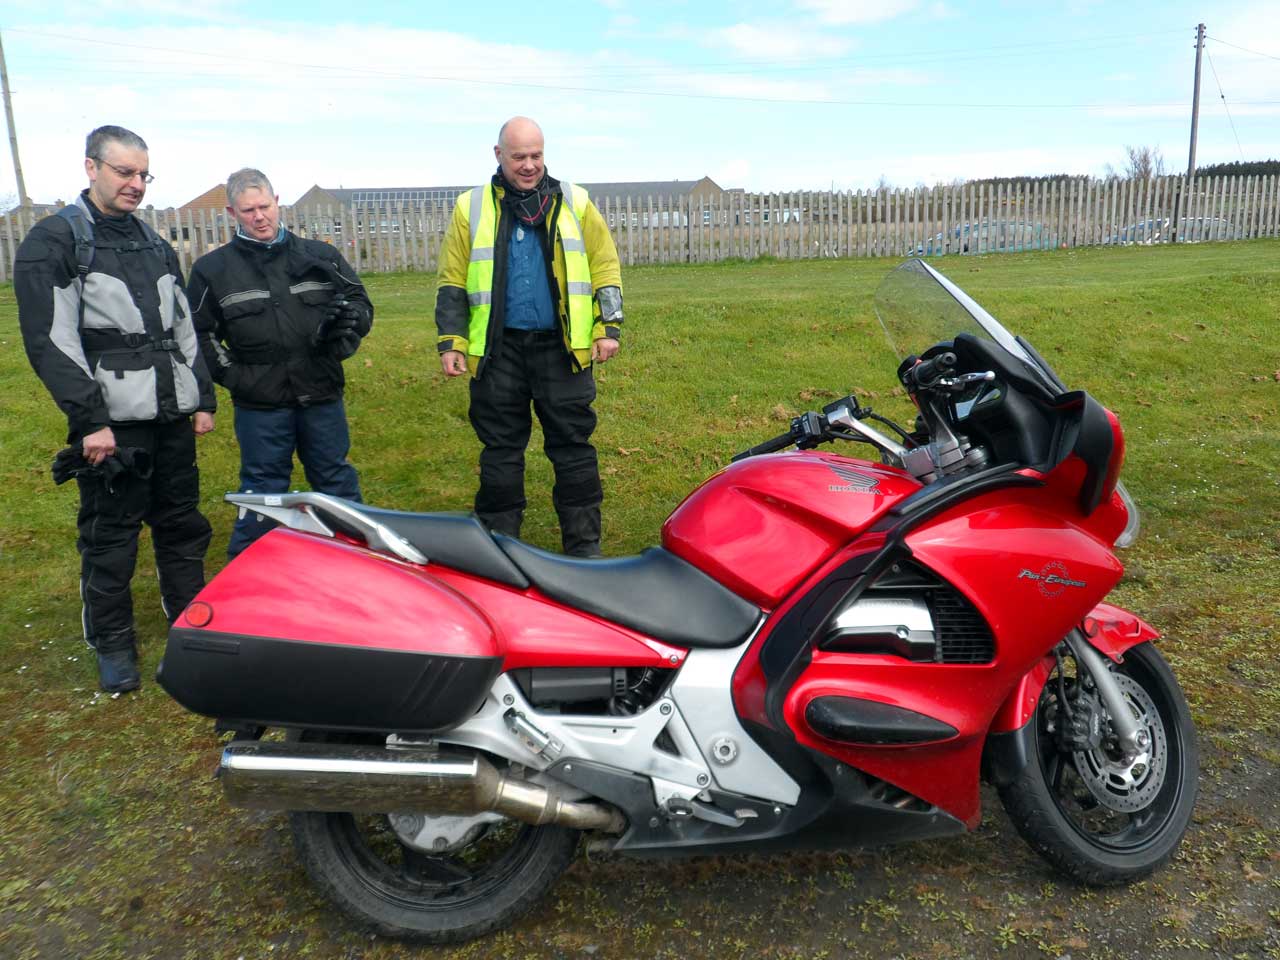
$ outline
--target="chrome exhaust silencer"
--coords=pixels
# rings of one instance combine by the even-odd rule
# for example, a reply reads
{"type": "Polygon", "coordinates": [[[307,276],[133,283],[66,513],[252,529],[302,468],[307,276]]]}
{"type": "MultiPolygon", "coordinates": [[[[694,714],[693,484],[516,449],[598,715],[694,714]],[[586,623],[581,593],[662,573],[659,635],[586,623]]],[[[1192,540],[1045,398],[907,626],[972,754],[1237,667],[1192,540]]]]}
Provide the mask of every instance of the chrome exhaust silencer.
{"type": "Polygon", "coordinates": [[[508,776],[479,755],[420,750],[393,750],[378,746],[315,742],[234,741],[224,748],[218,770],[226,799],[233,805],[261,809],[300,811],[386,813],[420,811],[436,814],[473,814],[491,811],[534,825],[553,824],[620,835],[627,826],[620,812],[604,804],[566,800],[558,790],[508,776]]]}

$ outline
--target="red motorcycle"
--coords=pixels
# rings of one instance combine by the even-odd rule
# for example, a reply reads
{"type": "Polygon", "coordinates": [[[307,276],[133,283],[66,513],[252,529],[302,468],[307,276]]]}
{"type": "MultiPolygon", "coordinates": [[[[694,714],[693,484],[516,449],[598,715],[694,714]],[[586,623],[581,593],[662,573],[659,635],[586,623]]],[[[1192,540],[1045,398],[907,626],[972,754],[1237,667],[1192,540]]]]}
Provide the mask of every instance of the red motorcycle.
{"type": "Polygon", "coordinates": [[[1195,733],[1183,693],[1152,641],[1159,635],[1135,615],[1102,602],[1123,572],[1113,549],[1133,540],[1139,515],[1117,480],[1125,446],[1118,419],[1083,391],[1069,391],[1037,353],[925,262],[911,260],[890,274],[877,297],[877,313],[895,348],[924,350],[901,363],[899,376],[920,414],[905,431],[848,396],[793,420],[787,433],[745,452],[690,494],[663,525],[662,545],[625,558],[571,559],[487,531],[473,515],[399,513],[309,493],[226,497],[281,524],[222,570],[174,625],[158,679],[174,698],[235,735],[221,755],[220,779],[231,804],[289,811],[298,854],[316,885],[353,917],[382,934],[441,942],[473,937],[507,925],[544,895],[574,857],[583,831],[608,851],[677,854],[860,846],[958,833],[979,826],[979,781],[992,781],[1019,832],[1052,865],[1086,884],[1113,884],[1144,877],[1172,857],[1191,819],[1199,767],[1195,733]],[[855,459],[817,448],[837,439],[868,444],[873,459],[855,459]]]}

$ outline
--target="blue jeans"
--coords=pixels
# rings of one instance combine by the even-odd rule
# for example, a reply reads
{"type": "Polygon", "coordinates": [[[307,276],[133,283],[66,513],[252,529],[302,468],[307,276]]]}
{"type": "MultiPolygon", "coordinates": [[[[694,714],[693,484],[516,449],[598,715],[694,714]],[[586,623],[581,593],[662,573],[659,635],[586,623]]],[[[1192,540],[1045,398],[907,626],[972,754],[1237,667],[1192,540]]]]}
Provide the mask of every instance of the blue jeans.
{"type": "MultiPolygon", "coordinates": [[[[350,446],[349,434],[343,402],[339,400],[327,404],[266,410],[235,407],[235,431],[241,452],[240,492],[279,493],[288,492],[293,466],[292,453],[296,450],[307,481],[312,490],[359,502],[361,497],[357,472],[347,460],[350,446]]],[[[228,548],[228,557],[232,559],[276,524],[257,514],[249,513],[236,521],[228,548]]]]}

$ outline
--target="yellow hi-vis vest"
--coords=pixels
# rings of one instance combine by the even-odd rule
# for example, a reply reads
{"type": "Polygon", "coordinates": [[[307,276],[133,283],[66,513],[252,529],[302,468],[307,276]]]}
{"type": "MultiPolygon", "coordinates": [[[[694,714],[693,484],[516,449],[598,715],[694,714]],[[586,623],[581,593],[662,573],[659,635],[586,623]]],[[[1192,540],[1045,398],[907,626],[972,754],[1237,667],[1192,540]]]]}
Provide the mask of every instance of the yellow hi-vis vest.
{"type": "MultiPolygon", "coordinates": [[[[567,298],[568,344],[573,351],[588,351],[592,348],[593,315],[591,274],[583,237],[582,220],[589,202],[587,191],[576,184],[561,182],[564,197],[554,228],[564,254],[565,288],[561,290],[562,305],[567,298]]],[[[484,356],[493,297],[494,253],[498,222],[492,184],[484,184],[459,197],[458,204],[463,207],[470,230],[471,248],[466,282],[469,310],[468,353],[473,356],[484,356]]],[[[562,329],[566,311],[561,309],[562,329]]]]}

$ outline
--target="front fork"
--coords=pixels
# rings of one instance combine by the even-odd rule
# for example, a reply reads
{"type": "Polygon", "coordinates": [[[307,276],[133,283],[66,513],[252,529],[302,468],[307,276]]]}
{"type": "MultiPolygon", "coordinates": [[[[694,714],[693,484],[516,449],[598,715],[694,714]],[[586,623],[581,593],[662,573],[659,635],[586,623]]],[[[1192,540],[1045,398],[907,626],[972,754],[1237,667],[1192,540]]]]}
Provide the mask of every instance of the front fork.
{"type": "Polygon", "coordinates": [[[1107,667],[1105,658],[1096,651],[1080,629],[1074,629],[1066,636],[1066,641],[1077,661],[1089,674],[1108,713],[1112,727],[1123,753],[1122,763],[1129,764],[1150,747],[1150,737],[1146,730],[1140,728],[1114,676],[1107,667]]]}

